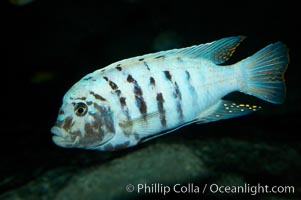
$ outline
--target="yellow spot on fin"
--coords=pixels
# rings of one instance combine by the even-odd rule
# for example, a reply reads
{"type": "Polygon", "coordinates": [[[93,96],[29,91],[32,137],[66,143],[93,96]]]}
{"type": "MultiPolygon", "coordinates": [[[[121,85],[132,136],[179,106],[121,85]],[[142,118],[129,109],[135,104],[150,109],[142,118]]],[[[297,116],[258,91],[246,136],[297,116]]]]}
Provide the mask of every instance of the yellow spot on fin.
{"type": "Polygon", "coordinates": [[[199,114],[199,115],[196,120],[198,124],[211,122],[219,120],[231,118],[238,117],[249,114],[260,109],[262,107],[258,106],[251,106],[248,104],[237,104],[231,101],[221,100],[218,103],[212,106],[208,109],[199,114]]]}
{"type": "Polygon", "coordinates": [[[214,43],[214,48],[212,48],[212,52],[211,59],[215,64],[221,64],[228,60],[233,54],[234,53],[236,49],[245,38],[244,36],[238,36],[236,37],[232,37],[226,38],[219,40],[214,43]]]}
{"type": "Polygon", "coordinates": [[[221,64],[228,60],[233,54],[235,50],[239,45],[245,38],[245,36],[235,36],[231,37],[225,38],[209,43],[182,49],[180,52],[177,53],[184,55],[182,56],[197,58],[204,58],[209,60],[215,63],[216,64],[221,64]]]}

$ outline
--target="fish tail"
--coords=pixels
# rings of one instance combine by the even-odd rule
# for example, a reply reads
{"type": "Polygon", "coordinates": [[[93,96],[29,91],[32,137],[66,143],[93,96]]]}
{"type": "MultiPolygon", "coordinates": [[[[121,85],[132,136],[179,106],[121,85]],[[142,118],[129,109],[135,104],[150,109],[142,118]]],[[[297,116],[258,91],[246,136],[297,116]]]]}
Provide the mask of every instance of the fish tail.
{"type": "Polygon", "coordinates": [[[243,85],[241,91],[250,95],[255,96],[263,100],[276,104],[280,104],[284,101],[286,93],[285,83],[284,78],[284,74],[288,65],[289,61],[288,48],[284,44],[280,42],[276,42],[267,46],[250,57],[246,59],[241,62],[241,67],[243,74],[243,85]]]}

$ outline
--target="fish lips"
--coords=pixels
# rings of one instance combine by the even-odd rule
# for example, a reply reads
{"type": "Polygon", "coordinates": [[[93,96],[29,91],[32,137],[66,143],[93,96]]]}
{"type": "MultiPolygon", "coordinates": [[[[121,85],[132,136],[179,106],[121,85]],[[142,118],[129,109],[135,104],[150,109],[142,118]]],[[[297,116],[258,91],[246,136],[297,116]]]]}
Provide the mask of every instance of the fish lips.
{"type": "Polygon", "coordinates": [[[50,131],[51,131],[52,134],[54,134],[52,138],[53,142],[57,145],[63,147],[71,147],[72,142],[69,134],[64,130],[63,129],[56,126],[53,126],[50,131]]]}

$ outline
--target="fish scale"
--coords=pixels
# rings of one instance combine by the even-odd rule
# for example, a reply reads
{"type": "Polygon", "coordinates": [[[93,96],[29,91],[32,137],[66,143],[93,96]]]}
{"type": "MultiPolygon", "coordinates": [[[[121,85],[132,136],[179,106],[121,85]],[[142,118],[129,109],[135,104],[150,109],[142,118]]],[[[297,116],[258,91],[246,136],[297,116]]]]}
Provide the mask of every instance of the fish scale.
{"type": "MultiPolygon", "coordinates": [[[[171,71],[168,61],[158,63],[154,62],[148,66],[153,66],[149,72],[143,73],[143,76],[135,72],[139,71],[140,67],[139,63],[137,66],[131,66],[131,70],[127,72],[132,75],[135,79],[140,86],[143,92],[143,97],[145,100],[148,109],[148,113],[153,113],[158,111],[158,105],[157,107],[156,97],[158,93],[162,93],[164,100],[163,106],[167,114],[166,119],[167,117],[168,126],[163,128],[168,128],[172,127],[180,121],[178,120],[174,120],[172,116],[178,115],[177,110],[176,99],[174,94],[175,92],[175,83],[177,83],[179,90],[184,92],[185,96],[181,97],[183,101],[180,101],[181,105],[183,102],[189,102],[192,100],[189,96],[188,92],[185,92],[188,88],[186,84],[184,84],[185,78],[182,76],[176,76],[176,71],[180,71],[181,74],[183,70],[179,70],[171,71]],[[169,71],[172,75],[172,80],[168,80],[164,72],[169,71]],[[154,79],[156,83],[160,83],[151,88],[151,84],[149,80],[150,78],[154,79]],[[157,70],[154,66],[159,66],[157,70]]],[[[131,118],[136,119],[142,116],[136,103],[132,101],[132,105],[128,105],[131,109],[131,118]]],[[[133,93],[126,83],[122,89],[121,87],[121,93],[126,95],[125,98],[133,100],[133,93]]],[[[116,105],[116,110],[118,109],[118,105],[116,105]]],[[[186,109],[184,106],[180,109],[186,109]]],[[[159,114],[157,117],[160,118],[159,114]]],[[[183,120],[190,119],[188,118],[183,120]]]]}
{"type": "Polygon", "coordinates": [[[70,89],[64,96],[57,121],[52,129],[54,143],[62,147],[93,149],[103,151],[112,151],[127,148],[171,132],[192,123],[201,124],[245,115],[258,110],[260,106],[240,103],[235,99],[231,101],[221,99],[227,94],[236,91],[251,95],[272,103],[279,104],[284,101],[285,95],[284,73],[289,62],[288,50],[284,44],[277,42],[269,45],[248,58],[231,65],[220,65],[230,58],[239,44],[246,37],[242,36],[236,36],[222,39],[208,43],[180,49],[176,49],[140,56],[119,61],[85,76],[70,89]]]}
{"type": "MultiPolygon", "coordinates": [[[[126,71],[122,76],[114,76],[115,71],[113,70],[104,72],[102,76],[109,77],[109,80],[114,82],[120,90],[123,97],[125,97],[129,111],[129,115],[131,119],[137,119],[144,116],[141,113],[140,108],[135,99],[134,88],[133,84],[125,80],[129,75],[137,82],[143,93],[143,98],[147,108],[148,114],[158,112],[157,100],[155,100],[158,93],[162,93],[163,99],[164,99],[163,108],[165,111],[166,126],[162,127],[162,131],[173,128],[179,125],[180,123],[189,121],[195,118],[200,111],[218,100],[226,94],[236,89],[236,84],[232,87],[223,81],[221,84],[222,90],[211,90],[209,86],[216,87],[220,87],[216,83],[225,79],[225,75],[233,76],[233,69],[222,67],[218,70],[211,70],[213,64],[203,63],[195,63],[194,60],[186,60],[187,66],[177,67],[178,64],[172,62],[167,58],[162,60],[149,61],[148,67],[149,65],[150,70],[141,70],[142,64],[138,63],[130,67],[124,67],[126,71]],[[181,92],[181,100],[175,98],[175,84],[176,82],[181,92]],[[193,101],[193,94],[190,87],[194,88],[198,100],[196,105],[192,106],[191,105],[193,101]],[[185,70],[190,71],[191,86],[186,83],[185,70]],[[155,82],[161,83],[155,86],[156,90],[152,87],[150,87],[150,77],[154,78],[155,82]],[[179,102],[184,118],[181,119],[177,103],[179,102]],[[209,95],[208,91],[215,91],[215,93],[209,95]],[[167,77],[166,72],[168,72],[170,79],[167,77]],[[217,75],[219,70],[221,75],[217,75]],[[206,73],[206,77],[202,75],[206,73]],[[219,91],[223,91],[220,93],[216,93],[219,91]],[[226,70],[230,72],[225,73],[226,70]]],[[[113,107],[117,112],[122,108],[117,102],[113,107]]],[[[133,131],[141,135],[149,136],[146,134],[134,129],[133,131]]],[[[149,126],[153,126],[153,124],[147,124],[145,128],[146,130],[149,126]]],[[[160,115],[157,115],[158,122],[160,119],[160,115]]]]}

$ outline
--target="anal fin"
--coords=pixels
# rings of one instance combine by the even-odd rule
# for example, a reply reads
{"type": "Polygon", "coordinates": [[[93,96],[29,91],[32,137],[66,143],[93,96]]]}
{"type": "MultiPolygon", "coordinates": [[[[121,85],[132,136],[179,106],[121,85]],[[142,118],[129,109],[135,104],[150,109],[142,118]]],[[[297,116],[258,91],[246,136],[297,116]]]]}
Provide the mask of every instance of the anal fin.
{"type": "Polygon", "coordinates": [[[241,104],[226,100],[220,100],[215,104],[205,111],[204,111],[196,118],[197,124],[207,123],[230,118],[238,117],[249,114],[262,108],[259,106],[247,104],[241,104]]]}

